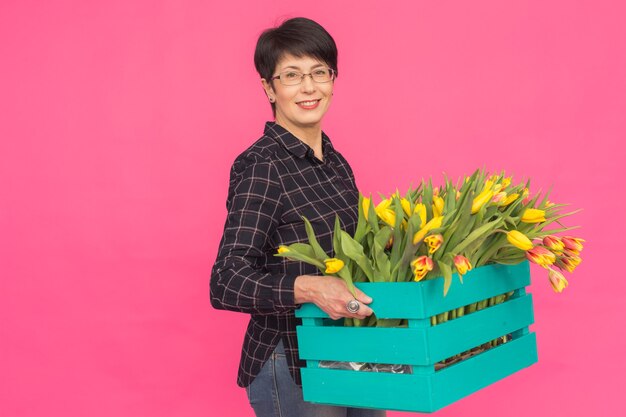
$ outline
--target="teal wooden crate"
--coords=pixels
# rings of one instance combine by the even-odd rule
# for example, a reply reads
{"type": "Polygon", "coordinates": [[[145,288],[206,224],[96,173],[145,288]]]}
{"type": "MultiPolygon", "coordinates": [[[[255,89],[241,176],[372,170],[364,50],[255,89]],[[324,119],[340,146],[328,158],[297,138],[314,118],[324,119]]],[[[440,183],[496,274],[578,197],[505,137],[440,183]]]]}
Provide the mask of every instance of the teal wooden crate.
{"type": "Polygon", "coordinates": [[[534,322],[532,297],[524,288],[530,284],[529,262],[511,266],[489,265],[469,271],[464,277],[464,284],[459,284],[457,276],[447,296],[443,297],[443,279],[401,283],[357,283],[357,287],[374,299],[370,305],[378,318],[408,319],[408,327],[383,328],[361,327],[345,327],[329,319],[327,314],[313,304],[305,304],[296,311],[296,316],[302,318],[302,325],[297,327],[300,358],[307,361],[307,367],[302,369],[303,396],[306,401],[333,405],[420,412],[433,412],[537,362],[536,336],[527,327],[534,322]],[[431,327],[430,317],[457,308],[511,291],[514,295],[504,302],[431,327]],[[320,368],[319,361],[335,361],[411,365],[412,373],[373,372],[320,368]],[[439,370],[435,370],[435,363],[505,335],[511,335],[510,341],[439,370]]]}

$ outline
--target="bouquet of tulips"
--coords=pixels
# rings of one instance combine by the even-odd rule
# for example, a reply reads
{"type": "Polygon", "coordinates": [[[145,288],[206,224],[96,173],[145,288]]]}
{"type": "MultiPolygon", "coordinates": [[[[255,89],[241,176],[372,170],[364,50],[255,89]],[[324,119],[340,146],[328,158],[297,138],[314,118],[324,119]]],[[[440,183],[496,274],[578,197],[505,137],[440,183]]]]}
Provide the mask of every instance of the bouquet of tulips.
{"type": "MultiPolygon", "coordinates": [[[[577,212],[562,213],[563,204],[554,204],[548,200],[548,193],[531,195],[529,189],[531,181],[515,184],[503,173],[491,175],[483,170],[477,170],[470,176],[458,180],[456,184],[446,178],[443,186],[434,188],[431,181],[422,181],[416,189],[410,188],[402,198],[397,191],[374,206],[371,197],[359,196],[358,224],[353,237],[343,230],[336,216],[333,240],[333,256],[328,255],[318,243],[312,225],[304,218],[309,243],[297,243],[287,246],[280,246],[276,255],[316,265],[324,274],[338,277],[344,280],[354,295],[354,282],[394,282],[417,281],[444,277],[444,296],[449,291],[455,271],[461,283],[467,271],[490,263],[517,264],[527,259],[545,268],[554,291],[561,292],[569,284],[562,271],[572,272],[581,261],[580,254],[584,240],[576,237],[555,235],[575,228],[562,226],[561,219],[577,212]]],[[[491,302],[503,302],[506,296],[502,298],[491,302]]]]}

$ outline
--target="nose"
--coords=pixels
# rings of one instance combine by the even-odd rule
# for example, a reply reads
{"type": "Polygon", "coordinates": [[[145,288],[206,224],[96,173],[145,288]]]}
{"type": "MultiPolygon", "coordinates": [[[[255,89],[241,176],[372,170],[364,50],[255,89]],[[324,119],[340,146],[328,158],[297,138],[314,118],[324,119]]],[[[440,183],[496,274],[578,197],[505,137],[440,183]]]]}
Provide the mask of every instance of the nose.
{"type": "Polygon", "coordinates": [[[311,74],[305,74],[301,83],[301,87],[303,91],[310,92],[315,90],[315,82],[314,82],[311,74]]]}

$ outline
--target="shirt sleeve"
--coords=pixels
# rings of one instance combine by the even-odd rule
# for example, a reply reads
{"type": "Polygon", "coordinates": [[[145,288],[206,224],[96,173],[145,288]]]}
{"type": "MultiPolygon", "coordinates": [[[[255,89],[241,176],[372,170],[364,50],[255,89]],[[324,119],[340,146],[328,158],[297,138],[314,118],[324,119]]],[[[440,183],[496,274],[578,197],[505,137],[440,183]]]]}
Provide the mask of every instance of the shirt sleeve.
{"type": "Polygon", "coordinates": [[[281,199],[282,189],[275,166],[269,161],[256,156],[249,156],[235,161],[231,170],[227,203],[227,217],[215,264],[212,270],[210,282],[210,295],[211,303],[214,308],[254,314],[275,314],[296,308],[294,293],[295,274],[269,273],[263,264],[266,252],[274,249],[268,247],[268,241],[278,225],[282,208],[281,199]]]}

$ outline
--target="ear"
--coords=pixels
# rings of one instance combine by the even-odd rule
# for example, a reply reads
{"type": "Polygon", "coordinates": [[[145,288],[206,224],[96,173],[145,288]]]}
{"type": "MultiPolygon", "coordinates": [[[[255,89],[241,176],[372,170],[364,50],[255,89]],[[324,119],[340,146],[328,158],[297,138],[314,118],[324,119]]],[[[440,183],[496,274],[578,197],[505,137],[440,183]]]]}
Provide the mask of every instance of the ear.
{"type": "Polygon", "coordinates": [[[263,87],[265,91],[267,96],[270,96],[274,94],[273,88],[272,88],[271,84],[266,81],[266,79],[262,78],[261,81],[263,87]]]}

